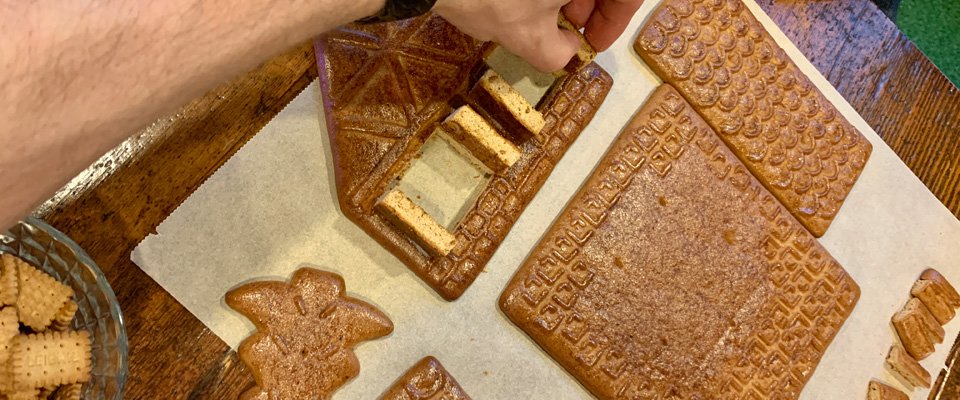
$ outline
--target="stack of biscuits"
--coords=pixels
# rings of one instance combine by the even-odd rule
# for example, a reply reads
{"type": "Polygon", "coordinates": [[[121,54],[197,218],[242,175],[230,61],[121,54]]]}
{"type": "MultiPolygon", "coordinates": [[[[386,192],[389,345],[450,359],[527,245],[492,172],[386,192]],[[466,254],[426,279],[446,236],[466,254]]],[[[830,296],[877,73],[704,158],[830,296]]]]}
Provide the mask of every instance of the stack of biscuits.
{"type": "Polygon", "coordinates": [[[70,330],[71,323],[78,308],[72,289],[19,258],[9,254],[1,254],[0,259],[0,399],[79,399],[82,391],[82,385],[89,380],[91,364],[91,345],[89,332],[70,330]]]}
{"type": "MultiPolygon", "coordinates": [[[[886,365],[912,387],[931,388],[931,375],[917,362],[934,353],[935,345],[944,341],[945,332],[942,326],[951,320],[956,314],[956,310],[960,305],[960,295],[952,285],[935,269],[926,269],[911,288],[911,297],[906,303],[891,319],[900,342],[891,347],[886,360],[886,365]]],[[[869,399],[900,399],[900,395],[891,394],[886,397],[879,397],[881,393],[901,393],[895,389],[887,387],[878,382],[871,382],[870,395],[869,399]],[[878,390],[882,385],[884,390],[878,390]]]]}

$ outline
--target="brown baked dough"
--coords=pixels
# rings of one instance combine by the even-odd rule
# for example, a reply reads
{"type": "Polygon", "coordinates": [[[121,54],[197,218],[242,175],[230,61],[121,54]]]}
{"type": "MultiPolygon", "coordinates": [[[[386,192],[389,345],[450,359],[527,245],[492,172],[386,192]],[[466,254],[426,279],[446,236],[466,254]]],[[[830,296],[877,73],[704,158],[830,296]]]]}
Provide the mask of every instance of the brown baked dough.
{"type": "Polygon", "coordinates": [[[399,259],[445,299],[457,299],[477,277],[566,150],[590,121],[612,85],[611,77],[595,63],[585,64],[575,72],[560,77],[535,109],[544,119],[543,127],[536,136],[515,122],[518,116],[483,108],[481,100],[471,96],[470,90],[487,69],[482,57],[494,45],[476,41],[433,14],[407,20],[373,25],[351,25],[328,34],[316,42],[320,81],[334,167],[338,201],[344,214],[399,259]],[[415,241],[374,209],[377,201],[406,170],[436,126],[456,108],[467,103],[521,150],[521,157],[507,169],[494,173],[474,204],[450,233],[456,238],[456,245],[446,255],[432,254],[420,248],[415,241]]]}
{"type": "Polygon", "coordinates": [[[740,0],[664,0],[652,14],[641,30],[634,45],[636,51],[658,76],[678,89],[765,187],[775,195],[795,217],[818,238],[825,233],[860,174],[873,147],[835,108],[792,61],[740,0]]]}
{"type": "Polygon", "coordinates": [[[427,356],[418,362],[401,376],[379,399],[384,400],[470,400],[470,398],[453,377],[440,363],[437,359],[431,356],[427,356]]]}
{"type": "Polygon", "coordinates": [[[584,35],[579,31],[580,27],[575,26],[561,11],[558,17],[558,26],[575,33],[578,38],[580,45],[577,52],[567,65],[557,74],[568,73],[574,73],[584,66],[592,62],[597,57],[597,52],[592,46],[584,35]]]}
{"type": "Polygon", "coordinates": [[[257,330],[242,342],[237,354],[253,374],[256,385],[243,394],[243,399],[329,399],[333,392],[359,373],[359,362],[352,350],[359,342],[379,338],[392,332],[393,326],[387,316],[370,304],[345,296],[344,282],[339,275],[310,268],[299,268],[292,276],[289,283],[278,281],[259,281],[245,284],[228,292],[225,297],[226,304],[251,320],[257,330]]]}
{"type": "Polygon", "coordinates": [[[499,122],[505,131],[515,132],[522,138],[528,139],[540,133],[545,124],[542,114],[535,110],[533,106],[501,76],[495,71],[491,69],[486,71],[469,93],[470,97],[479,105],[485,109],[491,114],[501,116],[499,122]]]}
{"type": "Polygon", "coordinates": [[[661,85],[627,125],[579,192],[574,196],[505,288],[499,305],[507,316],[598,398],[796,398],[860,296],[858,286],[820,244],[780,204],[724,145],[713,131],[670,85],[661,85]]]}
{"type": "Polygon", "coordinates": [[[960,294],[937,270],[931,268],[924,271],[921,275],[920,279],[925,280],[929,280],[936,283],[942,289],[944,297],[947,299],[948,304],[954,307],[960,307],[960,294]]]}
{"type": "Polygon", "coordinates": [[[456,239],[442,226],[438,223],[425,211],[400,191],[392,190],[378,202],[376,208],[382,216],[386,219],[396,228],[418,243],[422,248],[432,254],[445,255],[451,251],[455,244],[456,239]]]}
{"type": "Polygon", "coordinates": [[[951,305],[947,303],[947,299],[942,294],[941,288],[934,281],[920,279],[915,282],[911,289],[911,295],[918,299],[923,303],[938,322],[943,325],[950,321],[955,315],[956,311],[951,305]]]}
{"type": "Polygon", "coordinates": [[[934,352],[934,345],[943,341],[945,333],[943,329],[923,304],[917,298],[910,298],[903,308],[894,315],[891,320],[905,349],[910,355],[918,360],[922,360],[934,352]]]}
{"type": "Polygon", "coordinates": [[[901,346],[894,344],[891,348],[886,359],[886,364],[911,385],[915,387],[931,388],[931,375],[920,365],[918,361],[908,354],[901,346]]]}
{"type": "Polygon", "coordinates": [[[911,294],[922,302],[941,325],[943,325],[950,321],[956,314],[956,308],[960,306],[960,298],[954,288],[943,276],[933,269],[929,269],[924,272],[911,289],[911,294]]]}
{"type": "Polygon", "coordinates": [[[906,394],[899,390],[883,383],[873,380],[869,381],[867,400],[909,400],[909,398],[906,394]]]}

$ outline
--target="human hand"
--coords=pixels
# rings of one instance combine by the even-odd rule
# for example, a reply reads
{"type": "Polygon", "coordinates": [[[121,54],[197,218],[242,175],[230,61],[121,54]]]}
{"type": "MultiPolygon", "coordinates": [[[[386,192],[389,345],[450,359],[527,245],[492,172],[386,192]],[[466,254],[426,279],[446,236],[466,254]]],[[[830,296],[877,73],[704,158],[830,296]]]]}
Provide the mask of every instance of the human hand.
{"type": "MultiPolygon", "coordinates": [[[[536,68],[545,72],[551,72],[563,68],[579,49],[579,40],[575,33],[557,27],[557,19],[560,9],[571,0],[439,0],[433,10],[466,33],[479,40],[497,42],[511,52],[523,58],[536,68]]],[[[586,5],[591,5],[588,11],[593,9],[592,4],[604,0],[587,0],[585,5],[580,5],[581,9],[587,9],[586,5]]]]}
{"type": "Polygon", "coordinates": [[[590,44],[598,51],[603,51],[610,47],[623,32],[644,0],[571,0],[563,9],[566,16],[571,22],[578,26],[584,27],[584,34],[590,44]]]}

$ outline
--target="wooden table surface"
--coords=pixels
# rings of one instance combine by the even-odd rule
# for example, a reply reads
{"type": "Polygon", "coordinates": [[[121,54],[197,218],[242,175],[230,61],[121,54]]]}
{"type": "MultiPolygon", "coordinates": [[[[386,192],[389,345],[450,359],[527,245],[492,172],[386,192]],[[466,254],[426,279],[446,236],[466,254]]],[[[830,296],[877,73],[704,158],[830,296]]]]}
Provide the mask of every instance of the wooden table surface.
{"type": "MultiPolygon", "coordinates": [[[[36,214],[77,241],[100,265],[115,290],[125,316],[130,345],[130,372],[126,390],[127,398],[235,398],[254,381],[234,352],[130,260],[130,252],[209,176],[317,76],[312,47],[307,42],[185,106],[178,114],[157,122],[118,147],[38,209],[36,214]]],[[[960,216],[960,173],[960,93],[870,0],[820,1],[798,0],[758,0],[761,5],[786,34],[948,208],[960,216]]]]}

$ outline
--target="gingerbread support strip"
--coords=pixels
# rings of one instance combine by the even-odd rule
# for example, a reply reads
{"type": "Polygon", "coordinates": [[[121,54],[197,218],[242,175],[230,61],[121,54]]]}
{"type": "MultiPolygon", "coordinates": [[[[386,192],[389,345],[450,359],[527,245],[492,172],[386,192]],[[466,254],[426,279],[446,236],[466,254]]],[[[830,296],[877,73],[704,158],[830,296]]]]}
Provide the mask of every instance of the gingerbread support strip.
{"type": "Polygon", "coordinates": [[[577,52],[564,68],[562,72],[571,73],[575,72],[584,66],[592,62],[597,57],[597,52],[589,43],[585,37],[574,24],[565,17],[561,12],[558,18],[558,26],[573,32],[577,35],[580,42],[580,46],[577,52]]]}
{"type": "Polygon", "coordinates": [[[954,307],[960,307],[960,294],[937,270],[931,268],[924,271],[919,279],[932,281],[940,288],[943,295],[947,300],[947,303],[954,307]]]}
{"type": "Polygon", "coordinates": [[[456,240],[454,236],[442,226],[424,210],[400,191],[393,190],[381,199],[377,204],[377,208],[384,217],[423,247],[426,251],[439,256],[443,256],[449,253],[455,245],[456,240]]]}
{"type": "MultiPolygon", "coordinates": [[[[474,157],[493,172],[497,173],[505,171],[514,165],[521,157],[520,149],[502,136],[480,115],[468,105],[464,105],[452,113],[441,125],[441,130],[450,143],[461,152],[465,152],[469,156],[474,157]]],[[[527,105],[528,111],[532,109],[527,105]]],[[[525,101],[520,97],[520,101],[525,101]]]]}
{"type": "Polygon", "coordinates": [[[900,346],[895,344],[891,348],[886,359],[886,364],[911,385],[918,387],[931,388],[931,376],[923,367],[900,346]]]}
{"type": "Polygon", "coordinates": [[[479,105],[498,120],[508,132],[527,132],[520,137],[527,137],[539,135],[545,124],[544,116],[538,111],[511,85],[493,69],[488,69],[469,93],[470,97],[474,99],[479,105]]]}
{"type": "Polygon", "coordinates": [[[923,304],[917,298],[911,298],[904,307],[893,316],[891,320],[905,349],[910,355],[918,360],[922,360],[934,352],[934,345],[943,341],[945,332],[923,304]]]}
{"type": "Polygon", "coordinates": [[[906,394],[899,390],[883,383],[873,380],[869,381],[867,400],[909,400],[909,398],[906,394]]]}
{"type": "Polygon", "coordinates": [[[940,288],[932,281],[922,279],[915,282],[910,293],[922,302],[941,325],[944,325],[954,317],[956,312],[954,308],[948,304],[945,297],[941,295],[940,288]]]}

